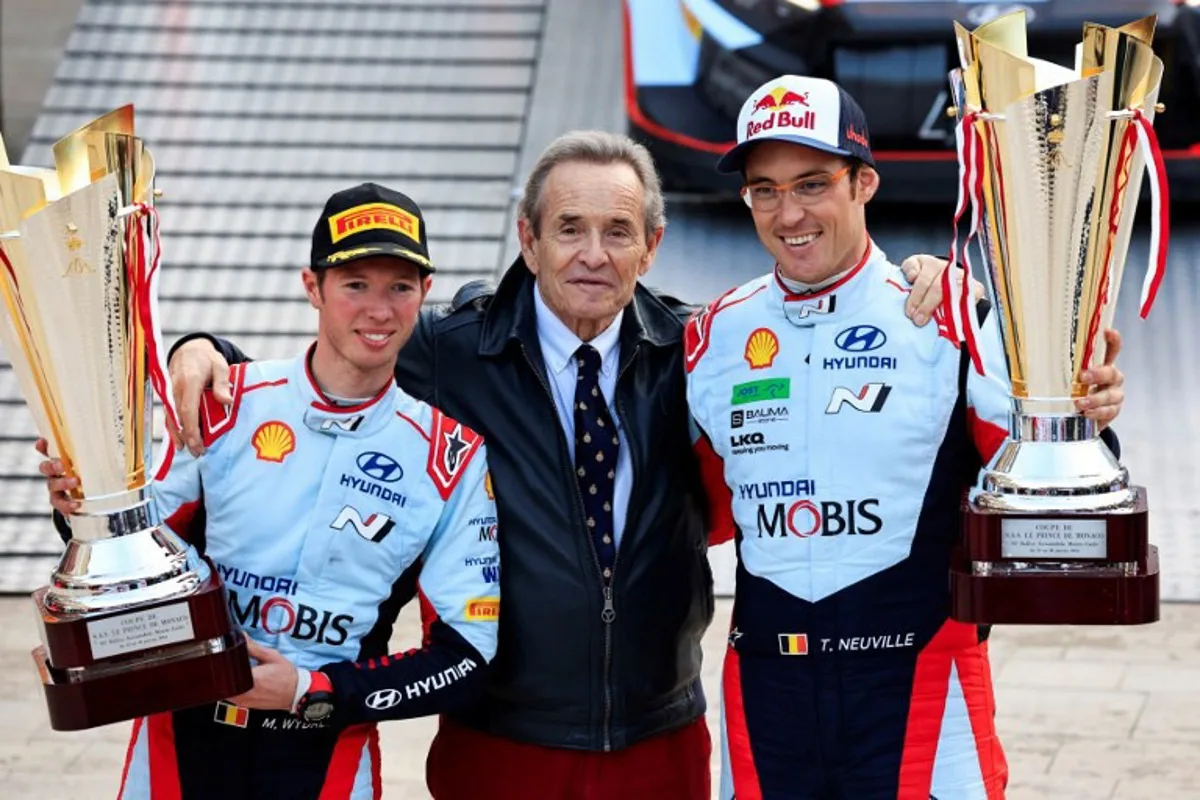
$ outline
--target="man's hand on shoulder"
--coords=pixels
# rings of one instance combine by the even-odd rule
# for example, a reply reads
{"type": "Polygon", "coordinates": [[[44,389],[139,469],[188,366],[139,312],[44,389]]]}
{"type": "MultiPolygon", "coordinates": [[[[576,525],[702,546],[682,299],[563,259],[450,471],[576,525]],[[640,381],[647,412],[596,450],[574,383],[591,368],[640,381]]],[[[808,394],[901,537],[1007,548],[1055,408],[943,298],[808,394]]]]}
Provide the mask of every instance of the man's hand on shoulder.
{"type": "Polygon", "coordinates": [[[229,364],[205,337],[199,337],[185,342],[176,349],[168,365],[175,404],[182,430],[168,430],[177,449],[186,446],[193,455],[197,457],[206,452],[200,430],[199,411],[202,393],[211,386],[214,399],[225,405],[232,404],[232,392],[229,380],[229,364]]]}
{"type": "MultiPolygon", "coordinates": [[[[942,286],[942,274],[949,264],[946,260],[931,255],[921,254],[908,257],[900,266],[905,278],[911,285],[911,290],[905,305],[906,316],[918,327],[922,327],[929,322],[937,308],[941,305],[943,297],[942,286]]],[[[984,286],[971,278],[971,287],[975,301],[984,297],[984,286]]],[[[965,272],[957,267],[952,277],[956,287],[965,278],[965,272]]]]}

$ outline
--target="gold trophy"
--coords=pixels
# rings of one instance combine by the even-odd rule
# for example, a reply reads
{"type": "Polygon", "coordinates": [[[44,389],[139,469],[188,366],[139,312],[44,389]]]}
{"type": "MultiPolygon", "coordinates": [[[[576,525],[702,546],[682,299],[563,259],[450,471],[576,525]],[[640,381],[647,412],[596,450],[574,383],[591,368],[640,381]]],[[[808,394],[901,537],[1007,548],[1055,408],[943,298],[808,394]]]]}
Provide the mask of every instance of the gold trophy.
{"type": "MultiPolygon", "coordinates": [[[[1165,265],[1166,195],[1165,172],[1151,125],[1164,66],[1150,47],[1156,20],[1152,16],[1115,29],[1087,22],[1072,69],[1027,57],[1024,11],[999,17],[972,32],[955,25],[962,68],[950,74],[958,114],[963,195],[958,214],[973,202],[972,231],[979,233],[1012,388],[1009,435],[980,476],[964,511],[964,541],[952,572],[953,615],[960,620],[983,623],[1134,624],[1159,619],[1158,551],[1148,543],[1146,495],[1101,439],[1095,423],[1077,413],[1073,402],[1088,392],[1079,374],[1104,361],[1104,330],[1111,326],[1144,168],[1151,167],[1154,225],[1151,268],[1142,291],[1142,316],[1147,315],[1165,265]]],[[[978,369],[976,316],[961,292],[946,308],[949,325],[971,348],[978,369]]]]}
{"type": "Polygon", "coordinates": [[[167,528],[161,526],[150,494],[152,401],[155,392],[173,415],[156,316],[157,220],[153,207],[154,160],[133,129],[133,106],[122,107],[69,134],[54,146],[55,170],[0,165],[0,290],[3,306],[0,340],[40,434],[80,485],[73,495],[82,505],[69,519],[73,535],[48,585],[33,593],[43,639],[33,656],[43,682],[52,728],[74,730],[226,698],[248,690],[252,684],[245,642],[230,620],[218,574],[167,528]]]}

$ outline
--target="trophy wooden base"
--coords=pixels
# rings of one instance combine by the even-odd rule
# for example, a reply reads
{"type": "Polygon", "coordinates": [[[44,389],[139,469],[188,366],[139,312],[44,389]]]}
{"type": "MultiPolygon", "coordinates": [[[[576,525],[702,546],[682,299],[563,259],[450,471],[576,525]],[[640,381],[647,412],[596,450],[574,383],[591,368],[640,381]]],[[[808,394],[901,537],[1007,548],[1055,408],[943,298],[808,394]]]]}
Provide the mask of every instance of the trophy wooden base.
{"type": "Polygon", "coordinates": [[[33,595],[39,614],[44,644],[32,652],[42,681],[52,729],[79,730],[224,699],[249,690],[253,684],[245,638],[230,622],[223,589],[215,570],[208,582],[193,594],[111,613],[69,618],[59,617],[45,607],[45,586],[33,595]]]}
{"type": "Polygon", "coordinates": [[[968,507],[964,509],[964,543],[954,554],[951,567],[951,616],[958,621],[981,624],[1129,625],[1149,623],[1159,620],[1159,566],[1157,549],[1147,543],[1148,514],[1144,489],[1137,487],[1136,507],[1131,513],[1106,515],[1064,513],[1037,515],[988,512],[968,507]],[[1037,571],[1038,563],[1056,567],[1037,571]],[[986,570],[975,569],[976,564],[989,564],[986,570]]]}

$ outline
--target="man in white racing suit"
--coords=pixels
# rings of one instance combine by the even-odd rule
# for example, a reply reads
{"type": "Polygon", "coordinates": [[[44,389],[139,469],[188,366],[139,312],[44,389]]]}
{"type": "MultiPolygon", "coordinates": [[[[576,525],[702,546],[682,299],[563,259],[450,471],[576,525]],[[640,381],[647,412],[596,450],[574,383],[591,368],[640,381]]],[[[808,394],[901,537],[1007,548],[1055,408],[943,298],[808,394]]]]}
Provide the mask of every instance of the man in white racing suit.
{"type": "MultiPolygon", "coordinates": [[[[407,196],[369,183],[333,194],[314,230],[311,268],[304,271],[305,289],[320,318],[316,343],[296,358],[236,365],[231,371],[233,402],[225,407],[206,394],[200,411],[206,452],[196,458],[185,449],[172,453],[152,488],[163,523],[209,559],[224,580],[231,615],[250,640],[255,686],[240,698],[135,720],[119,797],[190,800],[379,798],[380,766],[376,721],[440,713],[465,706],[482,690],[485,669],[495,652],[499,603],[499,553],[495,533],[495,512],[481,436],[396,387],[393,372],[397,353],[413,329],[432,273],[421,210],[407,196]],[[424,644],[407,652],[388,654],[388,643],[399,608],[419,594],[424,625],[424,644]]],[[[70,512],[69,478],[49,482],[57,510],[70,512]]],[[[62,465],[46,462],[42,470],[57,475],[62,465]]]]}

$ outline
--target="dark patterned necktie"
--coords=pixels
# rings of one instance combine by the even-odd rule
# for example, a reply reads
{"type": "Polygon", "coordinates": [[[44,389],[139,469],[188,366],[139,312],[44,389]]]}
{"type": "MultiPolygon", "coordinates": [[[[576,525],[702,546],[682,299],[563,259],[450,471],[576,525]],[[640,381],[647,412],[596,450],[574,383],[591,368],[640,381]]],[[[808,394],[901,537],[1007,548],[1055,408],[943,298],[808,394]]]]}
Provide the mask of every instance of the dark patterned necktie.
{"type": "Polygon", "coordinates": [[[614,489],[619,440],[617,431],[600,388],[599,379],[601,356],[592,346],[584,344],[575,353],[578,370],[574,409],[576,475],[585,511],[585,522],[592,537],[605,581],[611,579],[616,549],[613,510],[614,489]]]}

